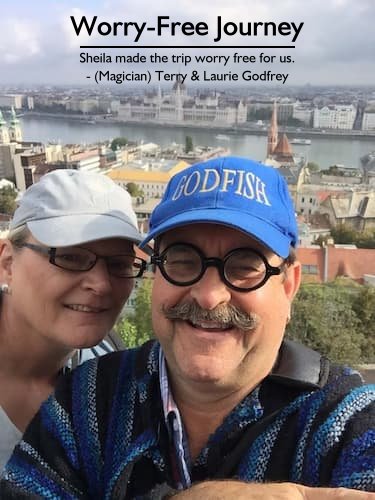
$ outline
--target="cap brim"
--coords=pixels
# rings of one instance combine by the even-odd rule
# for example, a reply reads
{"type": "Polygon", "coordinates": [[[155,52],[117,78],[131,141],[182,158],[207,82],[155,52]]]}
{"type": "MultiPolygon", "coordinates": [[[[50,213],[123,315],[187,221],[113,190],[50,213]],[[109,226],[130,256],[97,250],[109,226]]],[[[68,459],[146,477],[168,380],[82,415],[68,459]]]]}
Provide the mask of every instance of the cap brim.
{"type": "Polygon", "coordinates": [[[31,221],[27,223],[27,226],[35,238],[46,246],[55,247],[60,247],[83,244],[88,242],[112,238],[120,238],[128,240],[138,244],[142,240],[142,236],[133,225],[117,217],[101,214],[88,214],[84,215],[80,215],[62,216],[40,220],[31,221]]]}
{"type": "Polygon", "coordinates": [[[214,209],[194,209],[171,217],[165,222],[158,225],[156,231],[151,229],[144,240],[139,244],[141,249],[152,239],[154,239],[161,234],[180,226],[188,225],[198,223],[208,223],[221,224],[238,230],[256,239],[282,258],[286,258],[290,254],[291,237],[282,233],[280,229],[263,220],[248,214],[227,209],[212,208],[214,209]],[[241,220],[241,226],[232,222],[241,220]]]}

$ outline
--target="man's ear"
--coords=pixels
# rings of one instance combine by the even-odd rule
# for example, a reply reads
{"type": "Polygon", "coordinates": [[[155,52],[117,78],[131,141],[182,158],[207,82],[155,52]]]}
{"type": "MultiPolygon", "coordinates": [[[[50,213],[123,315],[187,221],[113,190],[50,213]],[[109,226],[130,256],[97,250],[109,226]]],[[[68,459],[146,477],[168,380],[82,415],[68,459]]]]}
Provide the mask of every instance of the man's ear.
{"type": "Polygon", "coordinates": [[[284,289],[287,296],[291,303],[300,286],[301,280],[301,263],[298,261],[296,261],[287,267],[285,272],[284,289]]]}
{"type": "Polygon", "coordinates": [[[8,239],[0,239],[0,284],[5,283],[10,284],[12,279],[12,267],[14,256],[14,249],[11,243],[8,239]]]}

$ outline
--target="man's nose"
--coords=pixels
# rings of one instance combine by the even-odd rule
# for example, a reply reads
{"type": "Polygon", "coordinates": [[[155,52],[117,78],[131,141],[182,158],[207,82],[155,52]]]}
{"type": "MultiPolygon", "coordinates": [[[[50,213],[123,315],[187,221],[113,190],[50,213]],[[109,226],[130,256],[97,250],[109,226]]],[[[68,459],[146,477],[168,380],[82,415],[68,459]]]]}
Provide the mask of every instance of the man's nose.
{"type": "Polygon", "coordinates": [[[201,279],[195,284],[191,285],[190,292],[191,297],[203,308],[210,310],[215,308],[220,304],[229,302],[231,299],[231,291],[222,280],[219,273],[219,270],[215,267],[210,266],[205,271],[201,279]]]}

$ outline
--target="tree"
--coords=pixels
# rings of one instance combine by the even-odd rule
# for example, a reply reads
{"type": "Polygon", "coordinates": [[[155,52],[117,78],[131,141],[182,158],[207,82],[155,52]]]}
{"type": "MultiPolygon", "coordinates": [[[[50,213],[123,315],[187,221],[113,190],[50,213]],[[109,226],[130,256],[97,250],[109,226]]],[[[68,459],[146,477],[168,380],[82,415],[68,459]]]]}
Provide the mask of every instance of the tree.
{"type": "Polygon", "coordinates": [[[375,231],[373,230],[367,230],[369,231],[361,232],[357,233],[356,243],[359,248],[375,248],[375,231]]]}
{"type": "Polygon", "coordinates": [[[373,363],[375,358],[375,336],[374,332],[375,326],[375,287],[365,286],[360,288],[359,292],[353,302],[353,308],[356,313],[361,325],[361,331],[364,338],[364,342],[362,350],[362,360],[365,362],[373,363]]]}
{"type": "Polygon", "coordinates": [[[336,283],[328,284],[306,284],[302,286],[294,301],[292,319],[287,328],[287,336],[296,340],[320,352],[332,361],[340,363],[357,363],[361,361],[365,339],[361,330],[361,324],[357,315],[352,307],[354,294],[352,289],[340,285],[336,283]]]}
{"type": "Polygon", "coordinates": [[[284,124],[288,126],[295,127],[302,127],[306,124],[303,121],[298,119],[291,116],[290,116],[285,119],[279,124],[284,124]]]}
{"type": "Polygon", "coordinates": [[[6,214],[13,215],[17,205],[16,203],[17,191],[11,186],[6,186],[0,189],[0,213],[6,214]]]}
{"type": "Polygon", "coordinates": [[[342,244],[350,244],[355,243],[357,239],[358,233],[348,225],[342,224],[331,229],[331,235],[335,242],[335,243],[342,244]]]}
{"type": "Polygon", "coordinates": [[[320,170],[320,166],[315,162],[309,162],[308,161],[307,166],[311,173],[312,172],[318,172],[320,170]]]}
{"type": "Polygon", "coordinates": [[[191,136],[186,136],[185,139],[185,153],[188,153],[194,149],[193,144],[193,140],[191,136]]]}
{"type": "Polygon", "coordinates": [[[270,120],[272,115],[272,109],[271,107],[269,108],[264,108],[258,109],[250,108],[247,115],[247,121],[255,121],[259,120],[266,121],[270,120]]]}
{"type": "Polygon", "coordinates": [[[136,183],[132,182],[130,182],[126,184],[126,186],[127,190],[132,197],[139,197],[144,196],[144,194],[143,190],[139,188],[139,187],[136,183]]]}
{"type": "Polygon", "coordinates": [[[327,169],[321,170],[321,173],[326,175],[337,176],[342,176],[342,172],[338,166],[336,165],[332,165],[327,169]]]}
{"type": "Polygon", "coordinates": [[[153,280],[148,278],[144,278],[141,282],[141,285],[139,286],[135,300],[134,314],[129,318],[136,327],[139,335],[144,336],[151,338],[153,334],[151,315],[151,295],[153,280]]]}
{"type": "Polygon", "coordinates": [[[114,328],[124,343],[124,345],[128,348],[136,347],[142,343],[138,338],[138,333],[136,327],[126,317],[122,317],[116,324],[114,328]]]}
{"type": "Polygon", "coordinates": [[[118,137],[114,139],[113,139],[110,146],[113,151],[116,151],[117,149],[127,145],[129,141],[128,140],[126,137],[118,137]]]}
{"type": "Polygon", "coordinates": [[[137,292],[135,299],[134,313],[129,315],[127,318],[121,318],[116,325],[115,328],[127,347],[134,347],[142,344],[153,337],[153,333],[151,315],[151,292],[153,279],[143,278],[137,292]]]}
{"type": "Polygon", "coordinates": [[[348,225],[342,224],[331,229],[331,235],[335,242],[340,244],[356,244],[360,248],[375,248],[375,230],[357,231],[348,225]]]}

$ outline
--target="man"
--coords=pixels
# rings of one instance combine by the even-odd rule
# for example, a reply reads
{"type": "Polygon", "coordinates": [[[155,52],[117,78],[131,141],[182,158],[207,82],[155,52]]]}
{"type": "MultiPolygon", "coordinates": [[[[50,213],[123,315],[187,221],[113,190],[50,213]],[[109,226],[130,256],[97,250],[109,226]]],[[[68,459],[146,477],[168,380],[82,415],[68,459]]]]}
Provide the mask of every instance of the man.
{"type": "Polygon", "coordinates": [[[152,214],[149,234],[143,244],[154,238],[155,277],[152,300],[153,328],[160,343],[153,341],[138,349],[114,354],[86,363],[75,371],[56,391],[56,396],[43,405],[8,464],[1,492],[5,498],[161,498],[172,495],[182,499],[350,499],[374,498],[375,482],[374,431],[373,426],[375,390],[363,385],[358,374],[347,368],[333,366],[314,351],[283,340],[285,327],[290,318],[292,301],[300,283],[301,267],[295,256],[297,233],[294,211],[285,181],[275,170],[249,160],[227,157],[192,166],[171,179],[163,199],[152,214]]]}

